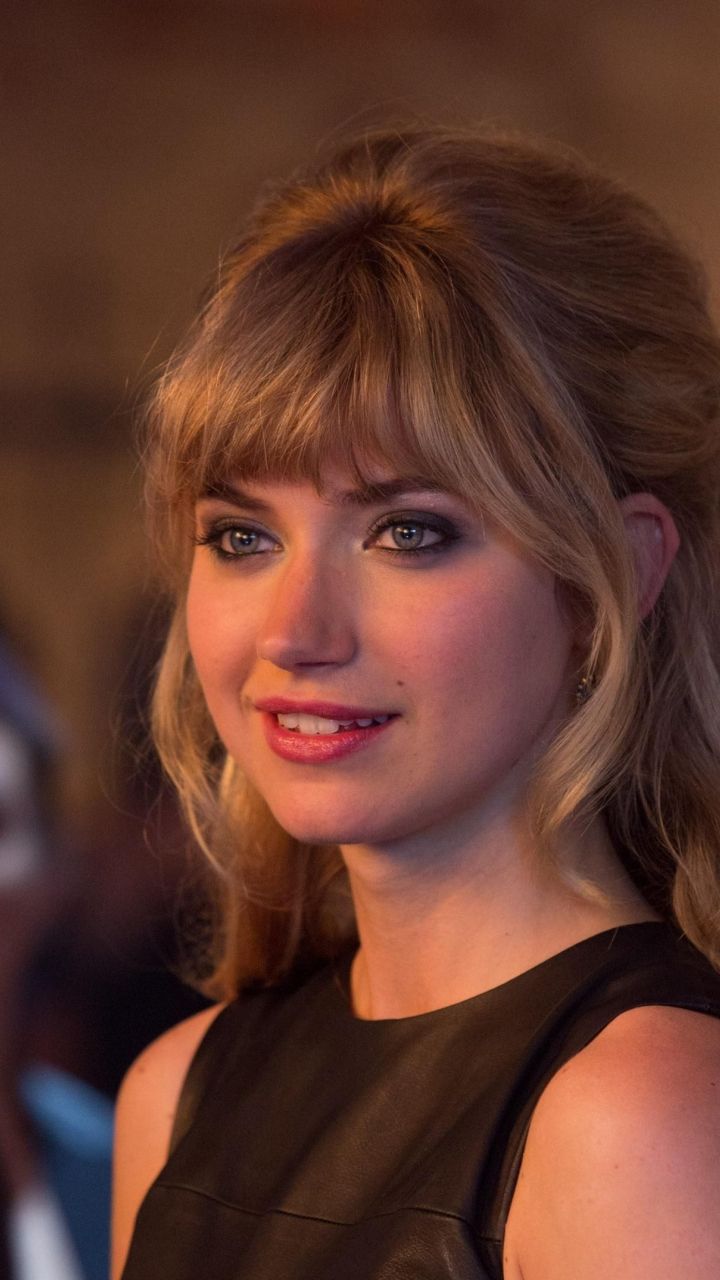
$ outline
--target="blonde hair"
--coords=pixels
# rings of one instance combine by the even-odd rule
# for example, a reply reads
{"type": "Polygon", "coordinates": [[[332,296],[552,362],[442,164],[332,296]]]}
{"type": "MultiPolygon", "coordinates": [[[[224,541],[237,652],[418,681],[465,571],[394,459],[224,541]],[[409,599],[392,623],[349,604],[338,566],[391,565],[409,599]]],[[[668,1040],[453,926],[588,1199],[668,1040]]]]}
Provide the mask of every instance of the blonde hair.
{"type": "Polygon", "coordinates": [[[374,459],[453,491],[511,531],[558,579],[587,625],[592,695],[563,725],[538,767],[530,799],[537,842],[550,858],[560,829],[603,811],[622,859],[651,902],[720,967],[720,430],[720,352],[707,309],[700,272],[651,210],[624,189],[563,150],[501,134],[415,129],[365,134],[266,198],[224,264],[220,279],[188,340],[160,380],[148,423],[148,490],[157,541],[176,608],[156,687],[153,727],[163,762],[179,793],[193,833],[213,869],[218,912],[205,987],[224,997],[252,978],[275,979],[308,953],[332,955],[352,937],[354,925],[338,850],[302,846],[282,831],[217,740],[187,649],[183,597],[192,553],[191,514],[196,496],[229,473],[321,480],[329,457],[363,480],[374,459]],[[638,620],[632,563],[616,499],[634,491],[651,491],[671,509],[682,543],[659,601],[647,619],[638,620]]]}

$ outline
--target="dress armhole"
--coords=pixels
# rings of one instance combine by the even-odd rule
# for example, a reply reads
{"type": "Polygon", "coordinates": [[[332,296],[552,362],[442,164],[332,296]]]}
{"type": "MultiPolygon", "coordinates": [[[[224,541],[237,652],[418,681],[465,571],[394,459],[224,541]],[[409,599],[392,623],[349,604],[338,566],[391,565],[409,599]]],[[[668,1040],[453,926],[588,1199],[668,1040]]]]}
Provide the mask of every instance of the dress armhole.
{"type": "Polygon", "coordinates": [[[175,1151],[192,1125],[199,1104],[208,1091],[222,1066],[224,1056],[221,1049],[232,1033],[233,1016],[237,1008],[235,1001],[221,1008],[202,1036],[189,1064],[181,1089],[171,1131],[168,1156],[175,1151]]]}
{"type": "Polygon", "coordinates": [[[487,1184],[492,1188],[485,1200],[478,1217],[480,1236],[489,1261],[493,1262],[491,1274],[502,1280],[502,1249],[506,1226],[534,1111],[544,1090],[560,1069],[585,1048],[620,1015],[636,1008],[654,1006],[680,1008],[720,1018],[720,1001],[701,997],[672,995],[665,998],[655,992],[643,999],[639,994],[627,993],[627,1000],[618,999],[617,994],[606,1003],[597,1005],[583,1018],[575,1022],[549,1062],[545,1057],[524,1080],[523,1095],[517,1110],[510,1108],[510,1118],[499,1125],[493,1144],[493,1153],[489,1162],[487,1184]]]}

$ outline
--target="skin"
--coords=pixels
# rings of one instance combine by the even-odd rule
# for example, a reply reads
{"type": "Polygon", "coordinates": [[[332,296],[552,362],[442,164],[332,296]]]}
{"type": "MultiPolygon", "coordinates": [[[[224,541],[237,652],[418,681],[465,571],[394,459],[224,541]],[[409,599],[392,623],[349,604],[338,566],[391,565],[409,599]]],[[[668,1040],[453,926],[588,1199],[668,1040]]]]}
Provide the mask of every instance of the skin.
{"type": "MultiPolygon", "coordinates": [[[[189,586],[186,620],[193,659],[220,736],[285,828],[303,841],[339,843],[348,867],[361,939],[351,979],[358,1017],[401,1017],[435,1009],[490,988],[605,927],[654,917],[624,873],[601,822],[568,835],[565,857],[604,887],[609,901],[601,906],[578,898],[541,866],[528,833],[523,799],[533,761],[573,705],[582,649],[550,575],[501,531],[489,528],[454,497],[426,490],[363,506],[339,500],[351,484],[343,474],[329,473],[321,495],[311,485],[269,481],[203,499],[197,507],[197,545],[189,586]],[[398,715],[396,721],[368,749],[321,766],[282,760],[268,747],[255,701],[276,696],[354,704],[398,715]],[[414,556],[391,554],[411,512],[422,544],[440,548],[414,556]],[[396,524],[379,532],[376,522],[386,516],[396,524]]],[[[505,1274],[508,1280],[597,1280],[610,1274],[642,1280],[669,1275],[706,1276],[720,1237],[705,1217],[705,1249],[695,1270],[687,1270],[689,1240],[698,1230],[697,1216],[681,1210],[708,1183],[717,1197],[720,1137],[707,1123],[720,1052],[720,1033],[714,1020],[676,1010],[635,1010],[619,1018],[552,1080],[536,1111],[507,1232],[505,1274]],[[655,1152],[666,1116],[672,1115],[673,1176],[658,1189],[655,1152]],[[673,1203],[679,1225],[658,1271],[657,1238],[673,1203]],[[589,1157],[578,1137],[591,1121],[599,1135],[589,1157]],[[678,1070],[655,1071],[656,1063],[677,1057],[678,1070]],[[698,1101],[688,1106],[688,1080],[698,1101]]],[[[170,1031],[143,1055],[126,1079],[119,1104],[114,1275],[118,1277],[139,1200],[165,1159],[172,1117],[187,1064],[215,1010],[170,1031]]],[[[677,532],[668,511],[649,494],[635,494],[620,505],[636,567],[640,616],[652,608],[677,548],[677,532]]]]}
{"type": "MultiPolygon", "coordinates": [[[[513,804],[526,776],[528,748],[558,719],[567,704],[571,641],[555,603],[550,579],[526,565],[507,543],[486,537],[482,523],[445,495],[412,495],[389,506],[464,520],[463,537],[447,546],[429,529],[427,552],[394,555],[390,529],[368,544],[368,531],[384,506],[348,510],[319,496],[311,485],[253,485],[253,494],[270,503],[257,555],[220,563],[210,547],[197,548],[186,609],[191,650],[210,710],[229,751],[264,795],[281,824],[301,839],[393,849],[393,860],[427,860],[430,845],[443,851],[455,845],[454,826],[489,822],[491,813],[513,804]],[[398,713],[399,718],[373,749],[321,768],[282,761],[267,747],[254,703],[267,694],[334,701],[398,713]],[[448,732],[455,746],[451,757],[447,750],[448,732]]],[[[201,532],[242,511],[215,499],[198,504],[198,525],[201,532]]]]}

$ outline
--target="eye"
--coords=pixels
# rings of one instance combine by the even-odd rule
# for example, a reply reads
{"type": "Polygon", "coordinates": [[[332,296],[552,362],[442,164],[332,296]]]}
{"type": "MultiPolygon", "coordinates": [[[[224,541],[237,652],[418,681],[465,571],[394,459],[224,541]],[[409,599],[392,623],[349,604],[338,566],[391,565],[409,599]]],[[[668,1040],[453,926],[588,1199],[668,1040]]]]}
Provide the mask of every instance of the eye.
{"type": "Polygon", "coordinates": [[[217,522],[195,538],[196,545],[208,546],[215,555],[226,560],[236,560],[274,551],[278,548],[275,540],[263,530],[235,522],[217,522]]]}
{"type": "MultiPolygon", "coordinates": [[[[388,536],[394,544],[394,549],[407,550],[417,550],[436,543],[442,540],[441,535],[435,530],[417,521],[408,521],[388,526],[383,532],[383,536],[388,536]]],[[[379,536],[375,545],[382,546],[383,544],[379,536]]]]}
{"type": "Polygon", "coordinates": [[[220,536],[217,544],[226,554],[237,555],[257,554],[261,548],[262,536],[257,530],[239,527],[225,530],[220,536]]]}
{"type": "Polygon", "coordinates": [[[411,555],[438,552],[445,549],[460,537],[460,531],[448,520],[438,516],[416,515],[409,513],[398,513],[391,516],[384,517],[372,527],[367,545],[376,547],[380,550],[398,555],[411,555]]]}

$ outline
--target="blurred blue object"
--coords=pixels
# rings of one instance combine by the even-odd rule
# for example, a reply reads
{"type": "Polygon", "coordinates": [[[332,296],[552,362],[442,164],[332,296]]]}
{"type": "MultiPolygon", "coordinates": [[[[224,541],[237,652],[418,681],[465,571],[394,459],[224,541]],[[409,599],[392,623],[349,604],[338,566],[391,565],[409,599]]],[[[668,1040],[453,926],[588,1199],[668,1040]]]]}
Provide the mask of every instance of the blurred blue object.
{"type": "Polygon", "coordinates": [[[21,1081],[21,1095],[32,1123],[45,1176],[60,1206],[86,1280],[107,1280],[109,1268],[109,1229],[113,1119],[114,1108],[110,1100],[89,1085],[53,1067],[38,1064],[25,1069],[21,1081]]]}
{"type": "Polygon", "coordinates": [[[20,732],[31,747],[41,756],[50,757],[56,752],[63,736],[59,725],[41,694],[37,691],[28,675],[21,667],[4,638],[0,634],[0,719],[8,721],[20,732]]]}

